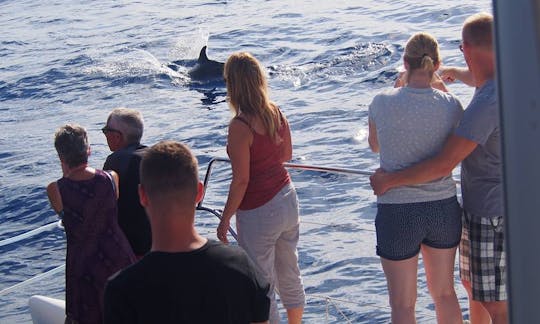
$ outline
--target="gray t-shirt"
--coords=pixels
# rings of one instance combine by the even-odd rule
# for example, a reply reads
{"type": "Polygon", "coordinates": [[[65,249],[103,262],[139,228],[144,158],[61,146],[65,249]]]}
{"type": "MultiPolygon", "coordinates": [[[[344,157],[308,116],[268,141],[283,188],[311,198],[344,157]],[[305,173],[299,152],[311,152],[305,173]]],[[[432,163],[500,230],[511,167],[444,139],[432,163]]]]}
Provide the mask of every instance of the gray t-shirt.
{"type": "Polygon", "coordinates": [[[499,120],[499,115],[494,80],[488,80],[481,88],[477,89],[469,105],[465,111],[463,118],[455,131],[455,135],[466,138],[479,144],[475,149],[461,164],[461,181],[464,209],[478,218],[494,217],[503,215],[502,198],[502,165],[499,120]]]}
{"type": "MultiPolygon", "coordinates": [[[[463,109],[457,98],[451,94],[431,88],[417,88],[404,87],[388,90],[375,96],[369,107],[369,117],[371,122],[375,123],[380,150],[380,167],[389,172],[393,172],[404,169],[424,160],[431,158],[440,152],[449,135],[453,132],[463,113],[463,109]]],[[[377,198],[377,203],[408,203],[440,200],[455,196],[457,186],[450,175],[427,183],[393,188],[377,198]]]]}

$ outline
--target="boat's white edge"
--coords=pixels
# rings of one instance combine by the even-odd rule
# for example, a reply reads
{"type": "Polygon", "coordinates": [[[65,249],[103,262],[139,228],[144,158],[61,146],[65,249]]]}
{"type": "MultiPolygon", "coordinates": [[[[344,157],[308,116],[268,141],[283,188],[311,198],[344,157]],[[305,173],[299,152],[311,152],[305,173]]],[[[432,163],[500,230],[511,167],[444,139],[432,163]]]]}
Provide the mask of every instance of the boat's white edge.
{"type": "Polygon", "coordinates": [[[63,300],[39,295],[35,295],[30,297],[29,302],[29,306],[33,323],[36,324],[63,324],[65,320],[65,301],[63,300]]]}

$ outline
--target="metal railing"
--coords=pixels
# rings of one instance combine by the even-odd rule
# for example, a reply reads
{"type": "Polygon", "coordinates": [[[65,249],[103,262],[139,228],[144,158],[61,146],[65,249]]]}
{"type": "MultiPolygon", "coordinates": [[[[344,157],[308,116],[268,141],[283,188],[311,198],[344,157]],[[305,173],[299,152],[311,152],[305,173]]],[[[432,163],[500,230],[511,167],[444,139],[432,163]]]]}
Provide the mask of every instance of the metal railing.
{"type": "MultiPolygon", "coordinates": [[[[289,169],[305,170],[322,172],[369,176],[374,172],[346,168],[328,167],[290,163],[284,163],[284,166],[289,169]]],[[[201,200],[195,209],[208,212],[221,220],[221,210],[204,207],[203,203],[215,162],[231,163],[228,158],[214,158],[209,161],[204,180],[205,191],[201,200]]],[[[0,241],[0,247],[12,244],[29,238],[38,234],[58,227],[63,229],[59,221],[56,221],[19,235],[0,241]]],[[[39,274],[31,278],[4,289],[0,291],[0,296],[21,288],[39,280],[41,280],[60,272],[65,269],[65,265],[61,265],[39,274]]],[[[338,306],[336,302],[345,303],[352,303],[359,304],[355,302],[343,300],[324,295],[312,294],[308,295],[308,297],[326,300],[326,319],[328,322],[329,306],[333,306],[342,317],[346,323],[352,323],[338,306]]],[[[231,227],[228,232],[233,236],[235,240],[238,240],[237,234],[231,227]]]]}
{"type": "MultiPolygon", "coordinates": [[[[289,163],[284,163],[284,166],[291,169],[308,170],[321,172],[338,173],[356,175],[363,175],[368,176],[374,173],[372,172],[353,169],[332,167],[328,167],[289,163]]],[[[61,220],[59,220],[44,225],[37,228],[10,238],[6,239],[0,241],[0,247],[6,246],[14,243],[28,239],[38,234],[58,228],[62,229],[61,220]]],[[[197,210],[209,212],[219,219],[221,219],[221,210],[217,209],[214,209],[203,206],[203,202],[206,191],[207,185],[210,179],[215,162],[219,162],[230,163],[230,160],[226,158],[214,158],[209,161],[204,180],[205,193],[197,206],[197,210]]],[[[12,291],[25,286],[37,280],[42,279],[55,274],[59,272],[65,268],[65,264],[39,274],[29,279],[4,289],[0,291],[0,296],[4,295],[12,291]]],[[[238,239],[237,234],[233,228],[229,228],[229,232],[236,241],[238,239]]]]}

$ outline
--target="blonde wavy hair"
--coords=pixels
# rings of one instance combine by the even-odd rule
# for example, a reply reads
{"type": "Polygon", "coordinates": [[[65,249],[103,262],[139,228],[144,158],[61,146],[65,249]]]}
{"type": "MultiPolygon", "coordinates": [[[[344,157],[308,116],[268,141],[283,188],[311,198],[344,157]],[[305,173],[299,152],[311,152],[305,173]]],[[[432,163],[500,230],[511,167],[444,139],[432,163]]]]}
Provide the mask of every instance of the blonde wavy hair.
{"type": "Polygon", "coordinates": [[[408,41],[405,48],[404,60],[408,63],[411,71],[420,69],[426,71],[431,75],[435,72],[435,67],[440,61],[440,56],[438,43],[436,39],[428,33],[422,32],[413,35],[408,41]]]}
{"type": "Polygon", "coordinates": [[[279,111],[276,105],[269,99],[267,82],[264,70],[258,60],[249,53],[245,52],[239,52],[231,55],[225,64],[224,69],[224,78],[226,82],[229,104],[237,117],[241,113],[249,117],[259,117],[268,134],[273,140],[277,142],[279,137],[277,133],[281,124],[281,120],[279,111]]]}

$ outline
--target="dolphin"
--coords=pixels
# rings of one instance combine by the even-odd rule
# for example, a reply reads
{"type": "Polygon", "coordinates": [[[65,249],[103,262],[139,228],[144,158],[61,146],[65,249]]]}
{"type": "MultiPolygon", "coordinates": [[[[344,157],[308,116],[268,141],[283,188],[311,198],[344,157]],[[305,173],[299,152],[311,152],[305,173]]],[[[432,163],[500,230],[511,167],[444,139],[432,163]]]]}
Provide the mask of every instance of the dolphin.
{"type": "Polygon", "coordinates": [[[181,67],[189,68],[187,73],[191,80],[201,84],[217,82],[221,83],[224,82],[223,73],[224,63],[208,59],[206,52],[207,46],[203,46],[200,52],[199,57],[195,63],[193,60],[186,60],[184,59],[171,62],[166,65],[169,68],[175,71],[179,71],[181,67]]]}
{"type": "Polygon", "coordinates": [[[224,63],[208,59],[207,54],[206,55],[207,46],[203,46],[200,52],[199,57],[195,66],[190,70],[189,70],[188,74],[192,80],[202,81],[213,80],[223,80],[223,75],[224,63]]]}

